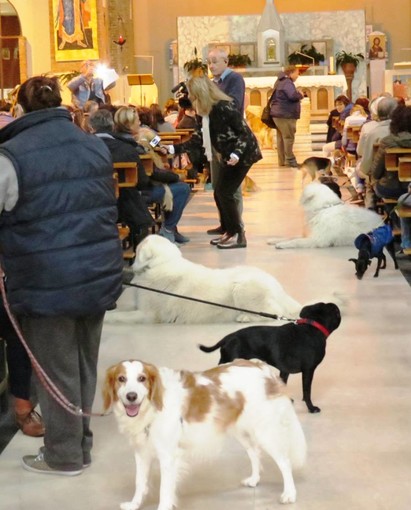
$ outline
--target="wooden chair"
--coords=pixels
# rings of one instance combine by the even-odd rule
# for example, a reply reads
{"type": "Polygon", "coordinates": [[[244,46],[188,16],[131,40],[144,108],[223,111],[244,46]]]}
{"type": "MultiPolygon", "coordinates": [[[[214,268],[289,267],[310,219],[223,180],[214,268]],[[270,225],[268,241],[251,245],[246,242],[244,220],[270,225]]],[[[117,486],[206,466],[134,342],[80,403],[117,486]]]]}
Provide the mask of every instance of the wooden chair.
{"type": "MultiPolygon", "coordinates": [[[[119,162],[113,164],[113,174],[116,192],[116,196],[118,199],[120,192],[120,188],[134,187],[138,184],[137,162],[119,162]]],[[[123,250],[123,259],[129,261],[129,262],[133,260],[135,256],[135,252],[133,244],[132,233],[129,226],[122,224],[117,224],[118,231],[123,250]]]]}
{"type": "MultiPolygon", "coordinates": [[[[399,159],[403,157],[403,168],[405,175],[409,175],[410,167],[410,161],[406,161],[411,158],[411,148],[406,148],[396,147],[394,148],[389,148],[385,149],[385,166],[387,171],[399,171],[399,159]]],[[[411,176],[409,178],[403,180],[411,180],[411,176]]]]}

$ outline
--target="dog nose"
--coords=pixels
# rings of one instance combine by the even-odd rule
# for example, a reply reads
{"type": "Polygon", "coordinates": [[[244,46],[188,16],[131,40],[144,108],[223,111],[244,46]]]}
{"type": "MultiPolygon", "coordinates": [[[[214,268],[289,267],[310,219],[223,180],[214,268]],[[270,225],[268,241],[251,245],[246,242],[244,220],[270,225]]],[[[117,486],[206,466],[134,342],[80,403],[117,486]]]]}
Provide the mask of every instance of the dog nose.
{"type": "Polygon", "coordinates": [[[131,392],[127,393],[126,397],[129,402],[135,402],[137,399],[137,393],[135,392],[131,392]]]}

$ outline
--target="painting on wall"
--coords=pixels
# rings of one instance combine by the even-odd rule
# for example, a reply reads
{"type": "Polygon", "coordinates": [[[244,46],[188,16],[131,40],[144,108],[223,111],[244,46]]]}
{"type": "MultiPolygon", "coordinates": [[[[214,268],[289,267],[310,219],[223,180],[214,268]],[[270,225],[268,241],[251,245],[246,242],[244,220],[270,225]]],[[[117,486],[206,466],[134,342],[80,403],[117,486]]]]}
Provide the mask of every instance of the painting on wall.
{"type": "Polygon", "coordinates": [[[55,58],[56,62],[91,60],[98,60],[99,54],[97,32],[97,15],[96,0],[52,0],[53,15],[54,19],[53,30],[53,36],[55,51],[55,58]]]}
{"type": "Polygon", "coordinates": [[[379,32],[377,33],[374,32],[368,35],[369,50],[368,55],[370,60],[379,59],[386,59],[386,38],[385,34],[379,32]]]}

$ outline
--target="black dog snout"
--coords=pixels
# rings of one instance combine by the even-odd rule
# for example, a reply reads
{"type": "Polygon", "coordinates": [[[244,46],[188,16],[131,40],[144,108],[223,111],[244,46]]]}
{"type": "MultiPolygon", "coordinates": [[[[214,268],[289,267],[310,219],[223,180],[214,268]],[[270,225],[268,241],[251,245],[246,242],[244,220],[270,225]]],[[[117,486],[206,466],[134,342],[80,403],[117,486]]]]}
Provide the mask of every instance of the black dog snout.
{"type": "Polygon", "coordinates": [[[134,402],[136,401],[138,396],[136,392],[131,392],[127,393],[126,397],[129,402],[134,402]]]}

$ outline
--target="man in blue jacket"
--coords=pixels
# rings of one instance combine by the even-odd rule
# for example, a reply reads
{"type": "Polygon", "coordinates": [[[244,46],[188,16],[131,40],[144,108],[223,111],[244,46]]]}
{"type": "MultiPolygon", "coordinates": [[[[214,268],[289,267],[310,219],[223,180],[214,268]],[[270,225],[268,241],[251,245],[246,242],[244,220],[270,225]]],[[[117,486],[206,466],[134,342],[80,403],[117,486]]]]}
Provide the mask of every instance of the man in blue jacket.
{"type": "MultiPolygon", "coordinates": [[[[225,50],[218,48],[213,48],[209,51],[208,58],[208,65],[214,81],[221,90],[229,96],[233,98],[235,106],[239,110],[241,114],[244,114],[245,90],[245,81],[241,74],[237,73],[228,67],[228,56],[225,50]]],[[[211,179],[212,183],[216,183],[219,175],[220,167],[218,159],[214,156],[211,166],[211,179]]],[[[243,209],[242,191],[240,187],[234,195],[241,218],[243,209]]],[[[219,235],[224,233],[222,225],[218,227],[207,231],[208,235],[219,235]]]]}

